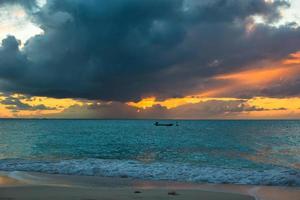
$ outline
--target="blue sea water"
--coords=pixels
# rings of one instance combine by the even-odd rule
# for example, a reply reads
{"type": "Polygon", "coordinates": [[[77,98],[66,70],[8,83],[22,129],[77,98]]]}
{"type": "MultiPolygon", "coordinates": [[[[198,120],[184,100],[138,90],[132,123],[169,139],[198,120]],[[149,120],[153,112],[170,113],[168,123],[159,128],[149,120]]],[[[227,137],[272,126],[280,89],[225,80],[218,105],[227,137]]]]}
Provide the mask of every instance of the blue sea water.
{"type": "Polygon", "coordinates": [[[182,181],[192,182],[211,183],[254,184],[261,185],[287,185],[300,186],[300,121],[287,120],[237,121],[224,120],[178,121],[179,126],[167,127],[156,127],[153,120],[0,120],[0,170],[9,171],[30,171],[50,173],[101,176],[125,176],[142,179],[182,181]]]}

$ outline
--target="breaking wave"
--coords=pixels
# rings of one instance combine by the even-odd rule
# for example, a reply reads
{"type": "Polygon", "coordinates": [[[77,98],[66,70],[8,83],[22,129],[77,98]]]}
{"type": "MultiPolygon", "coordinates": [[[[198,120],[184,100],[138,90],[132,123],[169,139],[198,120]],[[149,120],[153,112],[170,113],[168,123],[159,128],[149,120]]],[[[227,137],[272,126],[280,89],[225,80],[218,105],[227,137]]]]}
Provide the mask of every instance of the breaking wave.
{"type": "Polygon", "coordinates": [[[137,179],[152,180],[162,180],[179,181],[201,183],[220,183],[241,184],[264,185],[296,186],[300,186],[300,171],[295,169],[279,168],[262,170],[248,169],[236,169],[213,167],[202,167],[189,164],[169,163],[158,162],[152,163],[143,163],[138,161],[126,160],[87,159],[59,160],[61,161],[38,161],[18,159],[4,159],[0,161],[0,170],[7,171],[23,171],[38,172],[54,174],[79,175],[115,177],[128,177],[137,179]]]}

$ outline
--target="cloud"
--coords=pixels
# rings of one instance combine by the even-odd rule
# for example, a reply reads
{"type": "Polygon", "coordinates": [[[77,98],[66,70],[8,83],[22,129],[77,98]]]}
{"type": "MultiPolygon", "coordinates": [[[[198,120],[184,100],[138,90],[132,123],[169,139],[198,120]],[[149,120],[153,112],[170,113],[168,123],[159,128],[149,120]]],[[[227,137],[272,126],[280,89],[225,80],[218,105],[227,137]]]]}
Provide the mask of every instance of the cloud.
{"type": "Polygon", "coordinates": [[[7,4],[14,5],[20,5],[27,9],[29,10],[27,11],[32,11],[32,9],[37,8],[39,4],[37,2],[39,1],[35,0],[0,0],[0,6],[7,5],[7,4]]]}
{"type": "Polygon", "coordinates": [[[211,100],[207,101],[193,104],[186,104],[175,108],[167,109],[166,107],[159,105],[153,105],[152,107],[145,109],[141,109],[117,102],[94,102],[93,104],[75,105],[70,107],[66,109],[61,113],[53,115],[51,117],[72,118],[90,118],[113,119],[159,119],[198,119],[221,118],[234,118],[238,117],[243,113],[249,113],[255,111],[259,112],[262,111],[269,111],[270,109],[259,108],[259,107],[249,105],[247,100],[211,100]]]}
{"type": "Polygon", "coordinates": [[[268,87],[264,88],[262,92],[263,93],[267,96],[274,97],[285,97],[287,96],[292,97],[296,97],[300,95],[300,89],[299,91],[300,85],[300,79],[295,73],[295,76],[288,79],[284,78],[281,78],[281,80],[273,84],[268,87]]]}
{"type": "Polygon", "coordinates": [[[232,118],[240,116],[240,114],[244,112],[261,111],[265,111],[265,109],[249,105],[246,100],[231,100],[227,101],[217,100],[212,100],[204,102],[203,102],[196,104],[190,104],[178,107],[172,110],[170,115],[176,115],[180,116],[179,118],[201,119],[202,118],[232,118]]]}
{"type": "Polygon", "coordinates": [[[14,113],[25,110],[26,111],[33,111],[50,110],[54,110],[57,108],[52,107],[48,107],[42,104],[37,105],[33,106],[26,103],[21,102],[20,98],[21,99],[27,98],[25,97],[18,97],[8,96],[1,100],[0,99],[0,103],[6,107],[6,108],[10,110],[14,113]]]}
{"type": "Polygon", "coordinates": [[[216,76],[245,69],[262,60],[279,60],[300,49],[300,29],[290,25],[275,27],[268,24],[280,19],[280,9],[290,6],[286,1],[279,1],[269,2],[262,0],[207,0],[203,1],[189,0],[162,0],[158,1],[148,0],[48,0],[47,4],[41,8],[37,9],[33,1],[16,1],[12,2],[22,4],[31,15],[32,21],[45,30],[43,34],[32,37],[24,46],[21,51],[18,46],[19,42],[14,37],[10,36],[4,40],[0,52],[0,90],[7,92],[15,92],[25,94],[61,98],[71,98],[100,99],[106,101],[136,101],[145,96],[155,96],[159,98],[176,97],[201,92],[221,83],[212,80],[216,76]],[[253,16],[260,16],[265,19],[266,23],[256,24],[250,35],[247,29],[253,16]]]}
{"type": "Polygon", "coordinates": [[[118,102],[109,102],[111,103],[103,102],[95,102],[91,104],[87,103],[83,105],[73,105],[66,109],[61,113],[53,115],[49,115],[51,116],[57,118],[55,117],[62,118],[95,118],[116,119],[121,119],[136,118],[137,116],[137,109],[134,108],[122,103],[118,102]]]}

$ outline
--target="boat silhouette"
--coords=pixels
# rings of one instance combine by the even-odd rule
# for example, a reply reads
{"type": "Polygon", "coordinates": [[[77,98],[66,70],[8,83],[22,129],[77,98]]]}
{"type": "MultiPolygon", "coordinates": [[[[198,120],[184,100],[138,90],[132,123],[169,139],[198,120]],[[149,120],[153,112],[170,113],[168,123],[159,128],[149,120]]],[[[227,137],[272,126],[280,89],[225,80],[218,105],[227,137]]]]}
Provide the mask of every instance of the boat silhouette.
{"type": "MultiPolygon", "coordinates": [[[[175,124],[171,123],[163,123],[155,122],[154,125],[157,126],[174,126],[175,124]]],[[[177,127],[178,125],[178,124],[176,121],[176,125],[177,127]]]]}

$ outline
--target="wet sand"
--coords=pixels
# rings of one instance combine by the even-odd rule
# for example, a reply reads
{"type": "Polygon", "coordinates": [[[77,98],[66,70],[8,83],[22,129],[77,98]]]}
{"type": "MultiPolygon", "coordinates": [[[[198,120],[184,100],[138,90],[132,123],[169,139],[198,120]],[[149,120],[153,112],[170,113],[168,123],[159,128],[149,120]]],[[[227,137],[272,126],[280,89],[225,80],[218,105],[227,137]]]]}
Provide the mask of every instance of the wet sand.
{"type": "Polygon", "coordinates": [[[59,199],[70,200],[120,200],[139,199],[144,200],[157,199],[200,200],[198,199],[209,200],[252,200],[256,199],[263,200],[300,200],[300,188],[290,187],[249,186],[245,185],[200,184],[191,184],[174,182],[158,181],[149,181],[133,180],[129,178],[114,178],[98,177],[80,176],[52,175],[36,173],[14,172],[0,172],[0,200],[42,200],[59,199]]]}
{"type": "Polygon", "coordinates": [[[76,200],[74,199],[83,200],[90,200],[103,199],[117,200],[122,199],[126,200],[137,199],[142,199],[146,200],[155,199],[172,199],[185,200],[189,199],[194,200],[198,199],[215,200],[249,200],[254,199],[249,196],[226,193],[209,192],[205,191],[197,190],[177,190],[175,195],[169,195],[168,190],[164,189],[159,189],[139,190],[139,193],[135,193],[134,188],[89,188],[67,187],[39,186],[29,186],[25,187],[13,187],[0,189],[1,192],[0,199],[11,200],[15,199],[26,200],[40,199],[51,200],[55,199],[58,200],[76,200]]]}

